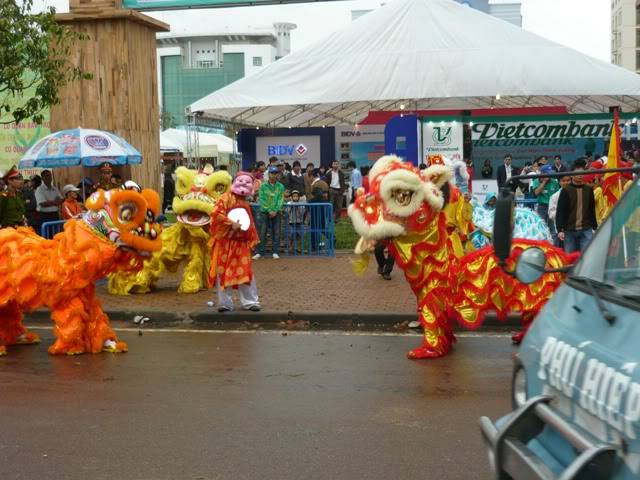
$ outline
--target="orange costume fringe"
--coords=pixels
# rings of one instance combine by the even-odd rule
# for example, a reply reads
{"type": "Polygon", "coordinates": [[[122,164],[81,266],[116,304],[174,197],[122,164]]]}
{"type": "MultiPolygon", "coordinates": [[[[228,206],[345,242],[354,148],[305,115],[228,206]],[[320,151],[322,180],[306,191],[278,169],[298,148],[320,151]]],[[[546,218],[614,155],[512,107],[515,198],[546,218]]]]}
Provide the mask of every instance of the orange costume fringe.
{"type": "Polygon", "coordinates": [[[90,210],[87,221],[73,219],[66,222],[63,231],[50,240],[42,238],[29,228],[6,228],[0,230],[0,355],[6,354],[6,345],[36,343],[40,340],[35,334],[27,331],[22,324],[23,312],[30,312],[43,307],[50,308],[56,342],[48,349],[50,354],[77,354],[87,352],[95,353],[102,351],[119,352],[128,350],[125,342],[118,342],[95,292],[94,282],[115,271],[140,268],[143,262],[137,252],[151,252],[160,248],[159,234],[162,228],[152,222],[160,207],[159,195],[147,189],[140,193],[125,191],[104,192],[100,189],[86,202],[90,210]]]}

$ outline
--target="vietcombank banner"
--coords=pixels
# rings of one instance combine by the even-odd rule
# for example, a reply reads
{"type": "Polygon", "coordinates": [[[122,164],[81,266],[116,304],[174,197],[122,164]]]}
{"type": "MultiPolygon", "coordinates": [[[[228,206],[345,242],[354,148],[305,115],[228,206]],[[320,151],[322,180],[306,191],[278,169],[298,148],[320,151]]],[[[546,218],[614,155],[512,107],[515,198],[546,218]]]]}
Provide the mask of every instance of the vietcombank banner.
{"type": "MultiPolygon", "coordinates": [[[[612,121],[611,116],[605,115],[590,118],[584,114],[559,118],[537,119],[512,117],[505,119],[474,120],[471,129],[472,151],[471,156],[474,162],[476,178],[484,163],[488,159],[494,168],[494,175],[505,154],[512,154],[514,165],[520,167],[542,155],[549,157],[560,155],[565,163],[569,164],[575,159],[589,153],[595,156],[606,154],[605,145],[611,130],[612,121]]],[[[638,132],[636,125],[627,124],[628,120],[622,120],[621,125],[624,140],[637,142],[638,132]]]]}
{"type": "Polygon", "coordinates": [[[460,121],[427,121],[423,123],[423,162],[430,165],[429,157],[436,155],[448,158],[452,160],[463,160],[463,123],[460,121]]]}

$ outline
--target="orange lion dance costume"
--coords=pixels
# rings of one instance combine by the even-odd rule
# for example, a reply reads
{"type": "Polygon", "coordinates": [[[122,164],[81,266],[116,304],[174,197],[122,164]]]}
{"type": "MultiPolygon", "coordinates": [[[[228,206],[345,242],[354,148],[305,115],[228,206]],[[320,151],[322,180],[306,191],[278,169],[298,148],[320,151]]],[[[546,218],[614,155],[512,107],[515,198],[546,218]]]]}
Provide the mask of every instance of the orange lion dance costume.
{"type": "Polygon", "coordinates": [[[55,343],[49,347],[49,354],[72,354],[127,351],[127,344],[118,341],[96,296],[94,282],[118,270],[141,268],[143,258],[160,249],[161,226],[153,222],[160,211],[160,198],[155,191],[145,189],[140,193],[128,190],[97,191],[85,202],[88,209],[82,219],[66,221],[63,231],[50,240],[38,236],[29,228],[8,228],[0,230],[0,355],[5,355],[7,346],[18,344],[39,343],[39,337],[22,326],[23,314],[42,307],[49,307],[54,325],[55,343]]]}
{"type": "MultiPolygon", "coordinates": [[[[423,345],[410,351],[407,356],[412,359],[435,358],[448,354],[456,340],[453,332],[451,319],[455,318],[466,328],[478,328],[482,323],[485,311],[493,309],[503,318],[511,311],[520,311],[526,327],[562,281],[562,273],[547,274],[533,284],[525,285],[503,271],[490,246],[461,256],[457,240],[447,227],[447,217],[443,209],[445,202],[441,188],[452,176],[451,170],[443,165],[434,165],[421,172],[412,165],[394,156],[384,156],[376,162],[369,173],[370,191],[359,195],[348,211],[354,227],[361,236],[355,252],[366,256],[376,241],[385,240],[397,263],[402,269],[417,299],[417,311],[424,330],[423,345]]],[[[570,263],[569,258],[564,252],[544,242],[514,240],[512,252],[506,267],[511,271],[521,251],[531,246],[538,246],[547,254],[549,267],[558,268],[570,263]]]]}

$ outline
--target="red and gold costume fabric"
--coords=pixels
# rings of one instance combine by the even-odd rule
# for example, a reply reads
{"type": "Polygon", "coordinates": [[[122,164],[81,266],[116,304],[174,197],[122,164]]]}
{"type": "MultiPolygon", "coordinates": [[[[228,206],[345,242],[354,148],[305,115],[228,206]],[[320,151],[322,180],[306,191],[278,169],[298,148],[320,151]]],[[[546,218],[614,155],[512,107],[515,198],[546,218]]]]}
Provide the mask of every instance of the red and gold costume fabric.
{"type": "MultiPolygon", "coordinates": [[[[552,273],[529,285],[520,283],[500,266],[491,246],[464,254],[463,243],[467,232],[471,227],[460,197],[455,191],[449,208],[444,208],[444,199],[440,187],[452,177],[445,166],[435,165],[421,172],[396,157],[382,157],[372,168],[370,175],[371,193],[360,195],[348,210],[356,231],[363,237],[356,248],[356,253],[366,253],[376,241],[386,240],[396,262],[402,269],[416,297],[419,318],[424,330],[424,344],[408,353],[409,358],[430,358],[442,356],[449,352],[455,340],[452,325],[453,318],[467,328],[476,328],[481,326],[486,310],[495,310],[501,318],[513,311],[520,311],[526,327],[562,281],[562,273],[552,273]]],[[[524,249],[535,246],[545,251],[548,267],[557,268],[570,264],[573,258],[545,242],[515,239],[506,267],[507,271],[513,271],[517,259],[524,249]]]]}
{"type": "Polygon", "coordinates": [[[228,191],[220,197],[211,216],[210,231],[211,235],[210,239],[211,257],[209,275],[209,286],[214,286],[218,276],[220,288],[232,287],[244,284],[250,283],[253,277],[251,256],[253,248],[259,243],[259,238],[256,230],[249,203],[242,197],[228,191]],[[246,209],[250,219],[250,225],[247,231],[232,229],[232,222],[228,217],[229,211],[238,208],[246,209]]]}

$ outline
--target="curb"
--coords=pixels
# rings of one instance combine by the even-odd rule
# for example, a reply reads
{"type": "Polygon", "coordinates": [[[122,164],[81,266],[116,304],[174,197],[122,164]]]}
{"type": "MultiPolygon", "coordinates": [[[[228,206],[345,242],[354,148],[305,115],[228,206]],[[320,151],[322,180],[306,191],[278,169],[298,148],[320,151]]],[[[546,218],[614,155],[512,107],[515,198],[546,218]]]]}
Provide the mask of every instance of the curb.
{"type": "MultiPolygon", "coordinates": [[[[136,315],[145,315],[150,321],[145,325],[154,324],[181,326],[188,324],[197,324],[203,326],[217,326],[221,327],[242,324],[264,325],[274,327],[300,323],[308,323],[308,328],[331,329],[356,329],[360,328],[375,329],[397,328],[399,325],[417,320],[417,315],[405,313],[351,312],[263,312],[239,311],[219,313],[215,307],[208,310],[185,312],[148,311],[144,312],[136,311],[116,310],[104,312],[109,316],[110,320],[131,323],[136,315]]],[[[520,328],[521,324],[519,315],[510,315],[503,321],[498,320],[495,314],[488,313],[480,330],[493,329],[520,328]]],[[[50,322],[50,314],[48,310],[37,310],[26,315],[27,319],[35,322],[50,322]]],[[[454,325],[454,330],[465,330],[456,323],[454,325]]]]}

